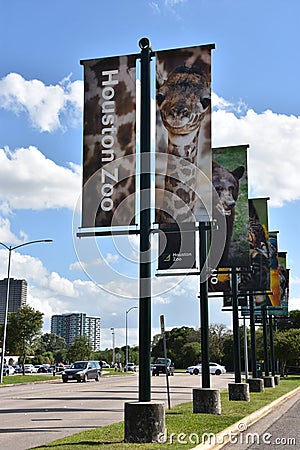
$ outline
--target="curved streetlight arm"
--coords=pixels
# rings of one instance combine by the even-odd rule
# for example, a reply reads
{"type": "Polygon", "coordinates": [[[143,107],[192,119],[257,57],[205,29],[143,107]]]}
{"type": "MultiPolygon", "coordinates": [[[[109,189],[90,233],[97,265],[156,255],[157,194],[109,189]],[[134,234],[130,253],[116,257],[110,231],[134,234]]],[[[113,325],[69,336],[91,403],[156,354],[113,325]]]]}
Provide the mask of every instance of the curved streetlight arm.
{"type": "Polygon", "coordinates": [[[128,321],[127,316],[129,312],[133,309],[138,309],[138,307],[136,306],[132,306],[132,307],[127,310],[126,309],[125,332],[125,336],[126,340],[125,347],[125,364],[127,370],[128,360],[128,321]]]}
{"type": "Polygon", "coordinates": [[[6,297],[4,317],[3,333],[2,346],[1,360],[0,371],[0,385],[3,381],[3,373],[5,354],[6,342],[7,326],[8,310],[9,302],[10,280],[11,253],[12,251],[24,246],[31,244],[45,242],[52,242],[54,240],[46,239],[44,240],[39,240],[29,241],[18,245],[14,247],[8,246],[4,243],[0,241],[0,245],[7,249],[9,252],[8,262],[7,277],[7,282],[6,297]]]}

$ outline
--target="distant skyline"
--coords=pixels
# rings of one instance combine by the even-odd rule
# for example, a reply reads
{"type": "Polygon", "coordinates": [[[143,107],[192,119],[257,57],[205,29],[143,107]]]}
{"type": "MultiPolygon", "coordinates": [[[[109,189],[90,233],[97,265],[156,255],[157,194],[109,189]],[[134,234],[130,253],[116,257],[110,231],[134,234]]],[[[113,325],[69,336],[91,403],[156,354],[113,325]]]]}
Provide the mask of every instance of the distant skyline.
{"type": "MultiPolygon", "coordinates": [[[[137,238],[118,238],[115,246],[110,238],[102,238],[96,242],[89,238],[79,240],[76,236],[80,222],[76,209],[80,202],[82,175],[82,142],[83,70],[79,60],[140,52],[137,41],[145,35],[151,40],[153,51],[214,43],[216,48],[212,53],[212,88],[213,92],[212,135],[213,147],[249,144],[248,159],[249,197],[269,197],[269,230],[279,230],[279,251],[286,251],[291,278],[290,287],[290,309],[300,309],[300,242],[298,238],[300,195],[300,95],[298,80],[300,62],[298,55],[300,5],[298,1],[257,0],[247,3],[236,0],[147,0],[115,1],[113,5],[93,0],[83,3],[78,0],[53,1],[47,5],[35,0],[7,2],[0,0],[2,21],[0,36],[1,49],[0,92],[0,241],[10,245],[36,239],[53,239],[53,244],[28,246],[12,252],[11,277],[28,280],[28,304],[44,313],[44,331],[49,333],[51,315],[82,311],[88,315],[101,317],[103,348],[112,346],[111,326],[115,329],[116,346],[125,345],[125,311],[132,306],[137,306],[137,238]],[[90,256],[90,265],[83,270],[79,263],[81,253],[90,256]]],[[[174,277],[158,278],[153,273],[153,334],[159,333],[159,316],[164,313],[167,327],[184,326],[199,327],[199,281],[195,276],[180,280],[174,277]]],[[[231,325],[231,315],[221,311],[221,300],[210,299],[210,322],[231,325]]],[[[129,345],[138,344],[137,327],[139,313],[135,310],[128,315],[129,345]]],[[[0,247],[0,278],[6,278],[8,251],[0,247]]],[[[153,239],[154,252],[158,243],[153,239]]]]}

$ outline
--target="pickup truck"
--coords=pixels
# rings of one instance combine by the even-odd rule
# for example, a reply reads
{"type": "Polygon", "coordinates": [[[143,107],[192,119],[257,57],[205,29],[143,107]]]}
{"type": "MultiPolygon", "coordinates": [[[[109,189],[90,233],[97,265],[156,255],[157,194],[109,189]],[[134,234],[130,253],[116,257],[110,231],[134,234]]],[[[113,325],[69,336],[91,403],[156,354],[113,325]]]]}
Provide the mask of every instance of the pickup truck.
{"type": "Polygon", "coordinates": [[[174,374],[174,364],[172,364],[171,359],[167,358],[157,358],[152,368],[152,376],[156,376],[155,375],[159,376],[161,374],[159,373],[166,374],[166,370],[167,372],[167,374],[173,376],[174,374]]]}

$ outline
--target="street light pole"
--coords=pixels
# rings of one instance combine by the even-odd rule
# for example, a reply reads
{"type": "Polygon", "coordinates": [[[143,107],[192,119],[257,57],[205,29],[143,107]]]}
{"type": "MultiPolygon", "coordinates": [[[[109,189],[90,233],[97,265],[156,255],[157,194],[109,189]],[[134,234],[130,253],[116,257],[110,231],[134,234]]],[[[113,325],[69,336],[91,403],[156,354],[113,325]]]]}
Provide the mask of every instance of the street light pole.
{"type": "Polygon", "coordinates": [[[9,302],[10,280],[11,255],[12,251],[24,246],[36,243],[47,242],[54,242],[48,238],[47,240],[36,240],[23,243],[18,245],[14,247],[8,246],[2,242],[0,242],[0,245],[7,249],[9,253],[8,259],[7,280],[6,299],[5,303],[4,320],[2,347],[0,375],[0,385],[3,381],[3,373],[5,354],[6,340],[7,328],[8,310],[9,302]]]}
{"type": "Polygon", "coordinates": [[[115,362],[115,329],[112,327],[110,328],[112,332],[112,343],[113,347],[112,352],[112,363],[114,366],[115,362]]]}
{"type": "Polygon", "coordinates": [[[125,365],[127,371],[128,357],[128,320],[127,316],[129,312],[133,309],[138,309],[138,307],[136,306],[134,306],[130,308],[126,311],[126,318],[125,322],[126,334],[125,353],[125,365]]]}

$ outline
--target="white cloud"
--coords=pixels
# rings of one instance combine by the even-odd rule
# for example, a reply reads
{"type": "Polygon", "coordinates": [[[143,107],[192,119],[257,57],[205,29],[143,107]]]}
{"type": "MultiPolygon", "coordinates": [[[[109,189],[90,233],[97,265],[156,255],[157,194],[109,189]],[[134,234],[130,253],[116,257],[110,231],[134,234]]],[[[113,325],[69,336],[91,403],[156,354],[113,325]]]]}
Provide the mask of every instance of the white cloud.
{"type": "Polygon", "coordinates": [[[79,167],[74,164],[70,164],[70,168],[63,167],[58,165],[53,161],[45,157],[36,147],[31,146],[28,148],[20,148],[12,152],[8,148],[0,149],[0,202],[3,206],[2,210],[15,209],[29,209],[38,210],[50,208],[66,208],[73,209],[81,190],[81,171],[79,167]]]}
{"type": "Polygon", "coordinates": [[[10,227],[11,225],[9,219],[0,217],[0,234],[1,240],[4,244],[8,243],[11,245],[17,245],[24,241],[28,239],[28,237],[25,232],[24,233],[21,229],[20,233],[20,237],[16,236],[11,230],[10,227]]]}
{"type": "Polygon", "coordinates": [[[81,116],[83,101],[83,82],[78,80],[72,83],[69,76],[56,85],[46,86],[41,80],[26,80],[20,75],[16,73],[11,73],[0,80],[0,104],[3,109],[14,112],[16,114],[27,113],[30,119],[32,126],[42,132],[52,132],[58,129],[63,129],[63,119],[67,119],[72,124],[77,123],[81,116]]]}
{"type": "Polygon", "coordinates": [[[300,199],[300,179],[299,175],[300,163],[300,117],[277,114],[269,110],[259,114],[251,109],[247,110],[243,115],[239,115],[241,111],[241,105],[232,105],[225,100],[215,97],[217,105],[217,110],[213,112],[212,125],[213,147],[249,144],[248,157],[249,162],[248,173],[251,197],[270,197],[270,206],[282,206],[286,202],[300,199]]]}

